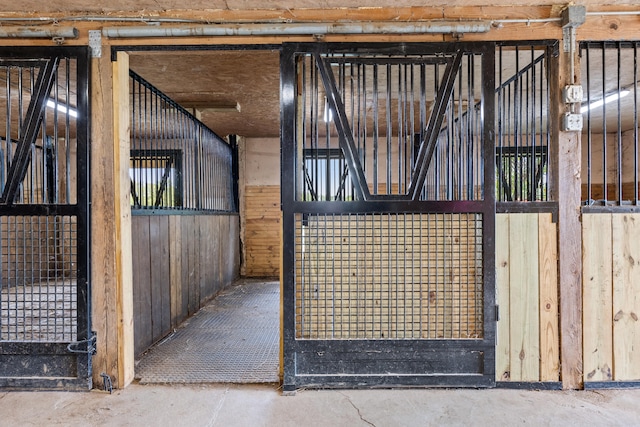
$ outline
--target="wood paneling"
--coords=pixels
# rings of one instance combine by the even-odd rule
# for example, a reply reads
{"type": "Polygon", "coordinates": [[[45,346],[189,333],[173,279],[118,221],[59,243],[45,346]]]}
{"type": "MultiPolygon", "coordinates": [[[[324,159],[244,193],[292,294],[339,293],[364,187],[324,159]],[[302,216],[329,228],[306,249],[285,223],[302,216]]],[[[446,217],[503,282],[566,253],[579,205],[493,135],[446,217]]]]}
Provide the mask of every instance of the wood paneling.
{"type": "Polygon", "coordinates": [[[234,215],[137,215],[133,218],[133,262],[135,311],[134,316],[135,340],[135,354],[140,354],[200,308],[211,298],[238,277],[239,255],[238,251],[239,229],[238,216],[234,215]]]}
{"type": "Polygon", "coordinates": [[[508,381],[510,378],[510,348],[509,344],[510,340],[510,277],[509,272],[510,268],[509,227],[509,214],[498,214],[496,217],[496,253],[495,257],[496,265],[496,298],[499,309],[499,318],[497,324],[496,363],[496,381],[508,381]]]}
{"type": "MultiPolygon", "coordinates": [[[[639,186],[632,182],[623,183],[621,187],[622,191],[622,200],[635,200],[636,196],[640,196],[639,186]]],[[[604,190],[604,184],[591,184],[591,200],[601,200],[605,199],[604,190]]],[[[607,189],[606,200],[618,200],[618,187],[617,183],[607,183],[607,189]]],[[[583,201],[589,199],[588,185],[584,183],[581,187],[581,197],[583,201]]]]}
{"type": "Polygon", "coordinates": [[[614,243],[612,250],[613,276],[613,333],[614,379],[618,381],[640,380],[640,324],[639,320],[640,312],[640,214],[618,214],[612,216],[612,239],[614,243]]]}
{"type": "Polygon", "coordinates": [[[583,233],[583,319],[584,337],[583,341],[584,367],[584,381],[605,381],[612,380],[613,370],[613,339],[611,323],[612,319],[612,243],[611,214],[599,214],[591,215],[585,214],[582,219],[583,233]]]}
{"type": "Polygon", "coordinates": [[[559,381],[559,334],[557,288],[558,284],[557,261],[557,229],[551,218],[551,214],[513,213],[514,214],[496,214],[496,284],[499,309],[496,355],[496,380],[532,382],[545,381],[559,381]]]}
{"type": "Polygon", "coordinates": [[[557,229],[556,225],[552,220],[552,214],[539,214],[538,219],[539,289],[540,321],[540,381],[558,381],[560,368],[559,363],[560,358],[559,349],[558,300],[558,260],[557,229]]]}
{"type": "Polygon", "coordinates": [[[640,214],[611,214],[596,213],[583,215],[584,337],[584,381],[640,381],[640,327],[638,319],[640,311],[640,268],[638,267],[640,258],[640,214]]]}
{"type": "Polygon", "coordinates": [[[243,249],[244,275],[251,277],[277,277],[279,273],[280,259],[279,260],[281,233],[280,186],[246,186],[244,192],[244,202],[245,210],[243,214],[243,249]]]}

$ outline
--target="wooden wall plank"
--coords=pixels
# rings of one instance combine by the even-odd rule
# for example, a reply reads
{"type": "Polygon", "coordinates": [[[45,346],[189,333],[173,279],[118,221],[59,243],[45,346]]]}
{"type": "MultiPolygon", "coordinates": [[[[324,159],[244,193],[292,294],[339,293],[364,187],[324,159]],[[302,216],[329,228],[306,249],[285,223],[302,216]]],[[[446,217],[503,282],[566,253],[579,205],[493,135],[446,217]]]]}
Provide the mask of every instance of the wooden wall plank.
{"type": "Polygon", "coordinates": [[[557,253],[557,225],[553,223],[551,213],[540,213],[538,217],[539,234],[538,239],[539,243],[538,254],[539,276],[540,334],[540,381],[559,381],[559,361],[560,357],[559,348],[558,290],[557,253]]]}
{"type": "Polygon", "coordinates": [[[603,213],[599,214],[584,214],[582,219],[583,237],[583,327],[584,381],[607,381],[612,380],[613,358],[612,315],[612,244],[613,240],[612,229],[612,215],[603,213]]]}
{"type": "MultiPolygon", "coordinates": [[[[142,308],[142,298],[145,293],[144,284],[148,283],[148,279],[144,277],[145,272],[144,265],[147,255],[142,247],[142,239],[137,238],[139,233],[132,241],[132,262],[135,267],[133,270],[133,292],[134,314],[134,328],[135,344],[134,348],[136,356],[144,350],[142,337],[145,335],[143,327],[144,323],[143,319],[139,318],[143,313],[142,308]]],[[[137,230],[141,229],[147,217],[133,217],[133,228],[137,230]]]]}
{"type": "Polygon", "coordinates": [[[510,345],[509,341],[510,335],[509,329],[510,319],[510,295],[509,291],[510,279],[509,271],[510,267],[509,256],[510,252],[509,245],[509,218],[510,214],[496,214],[496,238],[495,242],[496,252],[496,281],[497,303],[499,307],[499,320],[497,324],[496,365],[496,381],[508,381],[510,378],[510,345]]]}
{"type": "Polygon", "coordinates": [[[135,326],[135,344],[136,354],[139,355],[153,343],[152,308],[151,265],[150,238],[150,226],[149,217],[145,216],[135,217],[135,235],[133,239],[136,243],[136,250],[138,254],[134,270],[136,271],[136,286],[137,294],[134,296],[137,301],[134,324],[135,326]]]}
{"type": "Polygon", "coordinates": [[[169,216],[169,233],[170,281],[171,305],[171,327],[174,328],[178,326],[184,317],[182,309],[182,282],[181,278],[182,266],[182,251],[180,222],[181,216],[175,216],[169,216]]]}
{"type": "Polygon", "coordinates": [[[280,191],[280,186],[272,185],[270,186],[245,186],[244,191],[244,202],[245,210],[242,214],[245,228],[243,232],[243,251],[245,255],[243,262],[243,270],[248,277],[277,277],[279,273],[279,246],[281,230],[280,191]]]}
{"type": "Polygon", "coordinates": [[[509,217],[509,232],[510,266],[509,270],[510,282],[510,375],[511,381],[539,381],[539,365],[540,349],[539,345],[538,266],[538,214],[514,214],[509,217]]]}
{"type": "Polygon", "coordinates": [[[640,380],[640,237],[640,214],[613,214],[612,219],[612,239],[614,243],[612,254],[613,270],[613,330],[614,380],[619,381],[640,380]]]}
{"type": "Polygon", "coordinates": [[[162,336],[162,276],[162,264],[166,262],[162,252],[162,243],[163,231],[160,224],[160,217],[151,215],[149,218],[149,244],[151,249],[149,254],[150,262],[150,275],[151,319],[151,333],[152,337],[162,336]]]}
{"type": "Polygon", "coordinates": [[[198,275],[199,291],[197,301],[198,310],[202,305],[203,299],[209,292],[209,282],[207,279],[210,267],[213,261],[212,256],[213,255],[210,251],[210,238],[209,234],[210,228],[211,218],[203,216],[196,216],[196,228],[199,233],[197,237],[196,246],[198,253],[198,265],[199,277],[198,275]]]}
{"type": "Polygon", "coordinates": [[[199,256],[196,244],[199,233],[199,226],[197,234],[196,233],[195,228],[197,224],[194,216],[188,216],[183,219],[183,236],[185,236],[187,240],[187,253],[186,253],[188,262],[187,267],[187,273],[186,282],[188,285],[188,315],[192,315],[197,311],[199,302],[199,273],[198,269],[199,261],[199,256]]]}

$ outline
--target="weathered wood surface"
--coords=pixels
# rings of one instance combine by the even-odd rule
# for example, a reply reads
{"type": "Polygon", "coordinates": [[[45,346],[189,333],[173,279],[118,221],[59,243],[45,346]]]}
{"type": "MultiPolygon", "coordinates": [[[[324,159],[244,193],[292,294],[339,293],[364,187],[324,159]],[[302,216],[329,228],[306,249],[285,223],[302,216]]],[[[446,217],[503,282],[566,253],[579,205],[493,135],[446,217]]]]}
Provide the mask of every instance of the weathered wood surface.
{"type": "Polygon", "coordinates": [[[195,312],[207,301],[238,277],[239,269],[238,236],[239,228],[238,215],[179,215],[175,216],[161,215],[134,215],[133,220],[133,259],[135,315],[134,319],[135,335],[135,353],[140,354],[195,312]]]}

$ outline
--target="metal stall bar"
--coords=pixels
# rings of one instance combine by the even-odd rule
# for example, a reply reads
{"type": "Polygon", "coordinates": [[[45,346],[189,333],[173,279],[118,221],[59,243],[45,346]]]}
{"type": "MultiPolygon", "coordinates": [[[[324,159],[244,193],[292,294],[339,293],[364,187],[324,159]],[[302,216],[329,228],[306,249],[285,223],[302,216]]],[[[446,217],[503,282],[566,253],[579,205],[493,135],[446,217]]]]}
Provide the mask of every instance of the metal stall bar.
{"type": "Polygon", "coordinates": [[[131,70],[130,74],[132,90],[131,101],[131,151],[130,172],[132,195],[132,207],[137,211],[149,213],[171,210],[177,211],[237,212],[238,207],[234,197],[234,180],[231,171],[233,160],[233,148],[185,109],[156,88],[143,78],[131,70]]]}
{"type": "Polygon", "coordinates": [[[638,136],[637,119],[638,103],[637,86],[638,72],[637,51],[639,42],[583,42],[580,46],[582,58],[582,75],[586,77],[585,100],[581,107],[581,113],[585,115],[587,163],[584,173],[586,177],[582,198],[586,210],[629,209],[634,210],[638,205],[638,174],[637,144],[638,136]]]}

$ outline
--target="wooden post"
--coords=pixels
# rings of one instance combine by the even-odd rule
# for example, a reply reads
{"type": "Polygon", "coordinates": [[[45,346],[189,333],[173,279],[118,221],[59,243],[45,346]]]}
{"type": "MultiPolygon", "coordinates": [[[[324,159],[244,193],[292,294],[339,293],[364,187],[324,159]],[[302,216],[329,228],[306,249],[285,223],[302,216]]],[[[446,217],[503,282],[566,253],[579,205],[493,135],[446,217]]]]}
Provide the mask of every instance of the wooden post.
{"type": "MultiPolygon", "coordinates": [[[[111,377],[115,388],[123,388],[133,379],[133,353],[131,241],[128,180],[124,181],[120,175],[128,170],[128,154],[123,158],[124,132],[114,132],[116,124],[122,123],[128,111],[128,89],[120,87],[122,71],[126,66],[126,75],[128,80],[128,64],[112,63],[109,56],[103,52],[102,58],[92,58],[91,121],[91,243],[92,259],[91,270],[93,328],[97,333],[97,343],[96,354],[93,359],[93,379],[96,386],[102,385],[101,373],[105,373],[111,377]],[[121,92],[126,94],[126,106],[121,106],[121,92]],[[118,83],[114,79],[116,74],[120,76],[118,83]],[[121,163],[125,163],[127,168],[123,171],[121,163]],[[120,94],[114,98],[114,93],[120,94]]],[[[126,141],[128,153],[128,130],[127,126],[126,141]]]]}
{"type": "Polygon", "coordinates": [[[96,354],[93,359],[93,381],[97,387],[102,381],[99,374],[104,373],[112,377],[115,388],[119,386],[117,375],[117,345],[118,341],[116,313],[115,240],[115,224],[113,220],[114,205],[113,188],[113,115],[111,90],[112,70],[110,58],[104,55],[100,58],[92,58],[91,99],[92,106],[91,137],[90,151],[91,155],[91,250],[92,325],[97,334],[96,354]]]}
{"type": "Polygon", "coordinates": [[[130,160],[130,123],[129,116],[130,112],[129,89],[129,55],[123,52],[117,52],[117,61],[113,63],[113,94],[114,142],[113,146],[114,158],[114,180],[113,184],[115,204],[116,262],[118,334],[118,383],[122,388],[130,383],[134,377],[134,368],[133,297],[132,235],[131,229],[130,184],[129,172],[130,160]]]}
{"type": "MultiPolygon", "coordinates": [[[[580,222],[581,212],[581,132],[565,132],[561,130],[562,116],[568,110],[562,99],[562,90],[566,84],[571,83],[570,56],[561,47],[558,57],[551,61],[550,67],[551,87],[551,127],[552,131],[551,162],[551,190],[552,200],[558,201],[559,263],[560,337],[561,367],[561,378],[564,389],[577,389],[582,387],[582,306],[581,277],[582,273],[581,252],[581,226],[580,222]]],[[[579,60],[576,47],[574,74],[580,72],[579,60]]],[[[574,79],[578,81],[577,74],[574,79]]]]}

